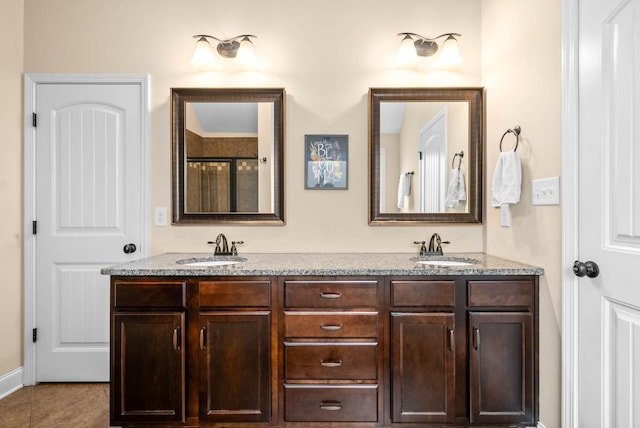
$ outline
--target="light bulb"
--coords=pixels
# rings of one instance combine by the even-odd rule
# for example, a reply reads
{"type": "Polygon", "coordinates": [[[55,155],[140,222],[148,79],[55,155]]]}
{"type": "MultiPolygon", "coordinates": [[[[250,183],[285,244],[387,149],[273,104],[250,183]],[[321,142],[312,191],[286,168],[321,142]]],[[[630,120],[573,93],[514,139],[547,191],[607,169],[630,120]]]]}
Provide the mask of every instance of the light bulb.
{"type": "Polygon", "coordinates": [[[201,37],[198,41],[195,48],[193,56],[191,60],[191,64],[195,67],[199,69],[210,69],[214,61],[214,54],[210,44],[205,37],[201,37]]]}
{"type": "Polygon", "coordinates": [[[407,34],[403,39],[400,46],[396,60],[396,66],[400,68],[411,68],[415,67],[418,63],[418,58],[416,53],[416,49],[414,44],[414,40],[407,34]]]}
{"type": "Polygon", "coordinates": [[[236,59],[238,63],[244,69],[253,69],[256,64],[256,58],[253,44],[249,38],[250,37],[244,37],[241,41],[238,49],[236,59]]]}
{"type": "Polygon", "coordinates": [[[445,68],[454,68],[460,65],[464,61],[460,53],[457,41],[453,36],[449,35],[442,45],[441,52],[439,59],[439,63],[440,67],[445,68]]]}

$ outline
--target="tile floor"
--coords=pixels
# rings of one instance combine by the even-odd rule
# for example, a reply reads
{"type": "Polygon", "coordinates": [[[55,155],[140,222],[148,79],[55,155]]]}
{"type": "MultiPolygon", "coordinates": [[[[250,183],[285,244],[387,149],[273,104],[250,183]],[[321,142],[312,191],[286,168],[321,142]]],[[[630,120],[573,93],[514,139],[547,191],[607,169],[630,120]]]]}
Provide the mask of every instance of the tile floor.
{"type": "Polygon", "coordinates": [[[0,401],[0,428],[109,428],[109,385],[105,383],[66,383],[62,384],[50,383],[45,383],[34,386],[24,387],[10,395],[0,401]]]}

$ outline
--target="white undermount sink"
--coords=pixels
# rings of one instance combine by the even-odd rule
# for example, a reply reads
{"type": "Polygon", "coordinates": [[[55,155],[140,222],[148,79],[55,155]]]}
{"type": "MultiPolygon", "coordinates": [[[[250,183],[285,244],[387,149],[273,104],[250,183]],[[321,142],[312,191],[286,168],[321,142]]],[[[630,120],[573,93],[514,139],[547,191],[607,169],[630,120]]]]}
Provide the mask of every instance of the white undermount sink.
{"type": "Polygon", "coordinates": [[[416,263],[424,265],[444,267],[452,267],[469,266],[480,263],[479,261],[474,259],[450,259],[444,258],[442,259],[416,260],[416,263]]]}
{"type": "Polygon", "coordinates": [[[195,258],[180,260],[176,263],[186,266],[195,267],[214,267],[227,266],[234,265],[246,261],[246,258],[235,257],[234,258],[226,259],[199,258],[195,258]]]}

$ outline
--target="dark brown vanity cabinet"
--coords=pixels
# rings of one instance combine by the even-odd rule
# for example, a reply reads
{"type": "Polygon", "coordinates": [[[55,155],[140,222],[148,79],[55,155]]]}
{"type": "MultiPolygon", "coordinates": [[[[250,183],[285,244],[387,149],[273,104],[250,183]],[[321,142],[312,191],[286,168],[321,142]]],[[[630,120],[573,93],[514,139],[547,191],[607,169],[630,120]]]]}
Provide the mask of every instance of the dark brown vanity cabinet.
{"type": "Polygon", "coordinates": [[[392,396],[391,410],[393,422],[436,422],[443,423],[455,421],[455,316],[454,309],[455,282],[451,280],[434,281],[412,280],[392,280],[390,284],[391,324],[391,372],[392,396]]]}
{"type": "Polygon", "coordinates": [[[205,426],[218,428],[250,426],[295,428],[492,426],[535,426],[538,419],[538,276],[347,276],[215,277],[111,277],[111,424],[118,426],[205,426]]]}
{"type": "Polygon", "coordinates": [[[391,348],[391,423],[422,423],[426,426],[450,423],[460,425],[535,425],[537,421],[537,281],[537,277],[471,279],[462,277],[449,279],[391,279],[389,283],[389,297],[391,316],[390,344],[391,348]]]}
{"type": "Polygon", "coordinates": [[[537,332],[537,312],[534,308],[537,297],[535,282],[523,280],[511,280],[507,281],[468,281],[468,321],[470,405],[470,419],[472,423],[495,424],[516,422],[534,425],[537,421],[537,369],[536,362],[537,332]]]}
{"type": "Polygon", "coordinates": [[[268,422],[270,418],[271,403],[270,390],[270,371],[271,285],[271,281],[207,281],[199,281],[199,330],[198,334],[199,360],[199,420],[205,422],[268,422]]]}
{"type": "Polygon", "coordinates": [[[380,351],[380,294],[379,281],[374,278],[320,278],[284,279],[281,283],[283,306],[282,331],[283,377],[281,393],[283,404],[282,423],[371,423],[380,421],[381,378],[380,351]]]}
{"type": "Polygon", "coordinates": [[[272,287],[270,279],[212,279],[176,281],[159,278],[130,279],[112,279],[112,361],[111,384],[111,425],[134,426],[160,423],[193,426],[222,426],[226,424],[260,423],[267,426],[272,416],[271,372],[272,287]]]}
{"type": "Polygon", "coordinates": [[[111,425],[118,425],[128,423],[182,422],[185,417],[185,331],[186,283],[182,281],[151,282],[147,281],[114,281],[111,290],[112,313],[111,384],[111,425]]]}

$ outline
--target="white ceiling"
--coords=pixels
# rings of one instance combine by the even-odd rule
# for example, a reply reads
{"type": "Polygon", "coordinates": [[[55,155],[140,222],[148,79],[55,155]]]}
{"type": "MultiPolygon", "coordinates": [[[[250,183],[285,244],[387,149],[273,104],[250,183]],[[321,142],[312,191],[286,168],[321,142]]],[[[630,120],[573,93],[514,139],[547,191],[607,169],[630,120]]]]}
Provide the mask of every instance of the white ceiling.
{"type": "Polygon", "coordinates": [[[206,133],[257,133],[258,129],[258,103],[232,102],[228,103],[210,102],[195,102],[191,104],[202,129],[206,133]]]}
{"type": "Polygon", "coordinates": [[[406,102],[380,102],[380,134],[399,134],[402,123],[406,102]]]}

